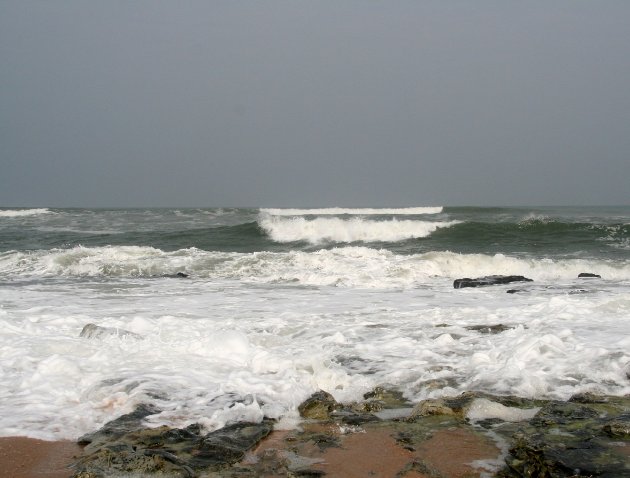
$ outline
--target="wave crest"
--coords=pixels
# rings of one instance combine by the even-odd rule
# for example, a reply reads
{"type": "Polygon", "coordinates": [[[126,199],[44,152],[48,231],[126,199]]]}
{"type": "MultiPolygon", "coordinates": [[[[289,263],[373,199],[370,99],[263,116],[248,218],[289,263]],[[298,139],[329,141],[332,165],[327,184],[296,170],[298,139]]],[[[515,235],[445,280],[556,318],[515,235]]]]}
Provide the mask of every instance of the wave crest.
{"type": "Polygon", "coordinates": [[[437,222],[414,220],[401,220],[395,219],[380,221],[357,218],[345,219],[337,217],[320,217],[309,220],[303,217],[288,217],[264,215],[259,219],[259,225],[274,241],[283,243],[303,241],[313,244],[319,244],[329,242],[343,243],[364,242],[397,242],[412,239],[426,237],[439,228],[445,228],[458,223],[458,221],[442,222],[437,222]]]}
{"type": "Polygon", "coordinates": [[[293,216],[316,215],[417,215],[438,214],[443,211],[443,207],[416,207],[394,208],[349,208],[334,207],[330,208],[315,208],[309,209],[287,208],[263,208],[259,212],[275,216],[293,216]]]}
{"type": "Polygon", "coordinates": [[[0,210],[0,217],[18,217],[39,215],[44,214],[49,214],[53,212],[47,208],[35,208],[31,209],[6,209],[0,210]]]}

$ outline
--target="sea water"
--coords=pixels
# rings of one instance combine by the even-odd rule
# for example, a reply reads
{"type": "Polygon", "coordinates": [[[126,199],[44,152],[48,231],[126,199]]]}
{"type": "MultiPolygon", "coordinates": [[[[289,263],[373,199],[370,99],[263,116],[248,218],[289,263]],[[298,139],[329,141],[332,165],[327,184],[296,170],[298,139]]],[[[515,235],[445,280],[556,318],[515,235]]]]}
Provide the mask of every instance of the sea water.
{"type": "Polygon", "coordinates": [[[324,389],[343,402],[358,400],[377,385],[400,390],[410,402],[475,390],[529,397],[564,399],[583,391],[622,395],[630,391],[630,208],[469,208],[416,207],[410,208],[245,209],[231,208],[183,209],[0,209],[0,435],[22,435],[47,439],[74,439],[147,402],[161,411],[147,418],[149,426],[201,424],[209,431],[239,420],[278,419],[281,426],[292,426],[297,418],[297,406],[314,391],[324,389]],[[494,274],[524,275],[534,282],[454,290],[454,279],[494,274]],[[79,336],[86,323],[106,328],[106,333],[91,337],[79,336]],[[581,272],[600,274],[601,278],[577,279],[581,272]],[[480,327],[502,324],[493,334],[480,327]]]}

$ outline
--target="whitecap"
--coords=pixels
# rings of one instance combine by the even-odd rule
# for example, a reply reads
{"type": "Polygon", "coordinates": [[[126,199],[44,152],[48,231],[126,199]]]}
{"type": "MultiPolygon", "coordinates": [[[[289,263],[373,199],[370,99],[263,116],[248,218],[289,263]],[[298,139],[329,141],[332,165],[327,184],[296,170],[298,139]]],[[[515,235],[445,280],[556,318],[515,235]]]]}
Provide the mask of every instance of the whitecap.
{"type": "Polygon", "coordinates": [[[262,208],[259,212],[276,216],[292,216],[315,215],[414,215],[437,214],[443,212],[443,207],[415,207],[393,208],[344,208],[340,207],[301,209],[297,208],[262,208]]]}
{"type": "Polygon", "coordinates": [[[10,218],[17,217],[32,216],[44,214],[49,214],[54,213],[47,208],[36,208],[32,209],[6,209],[0,210],[0,217],[5,217],[10,218]]]}

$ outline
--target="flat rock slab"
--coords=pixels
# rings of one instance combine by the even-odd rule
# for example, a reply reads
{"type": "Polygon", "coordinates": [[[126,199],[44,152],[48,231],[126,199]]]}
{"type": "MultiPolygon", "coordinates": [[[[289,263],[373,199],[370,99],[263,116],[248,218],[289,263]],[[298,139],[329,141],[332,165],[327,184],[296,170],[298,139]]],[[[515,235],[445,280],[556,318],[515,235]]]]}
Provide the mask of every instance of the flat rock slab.
{"type": "Polygon", "coordinates": [[[454,289],[473,287],[482,287],[486,286],[506,284],[514,282],[532,282],[533,280],[523,276],[513,275],[506,276],[504,275],[493,275],[476,278],[468,278],[456,279],[453,284],[454,289]]]}

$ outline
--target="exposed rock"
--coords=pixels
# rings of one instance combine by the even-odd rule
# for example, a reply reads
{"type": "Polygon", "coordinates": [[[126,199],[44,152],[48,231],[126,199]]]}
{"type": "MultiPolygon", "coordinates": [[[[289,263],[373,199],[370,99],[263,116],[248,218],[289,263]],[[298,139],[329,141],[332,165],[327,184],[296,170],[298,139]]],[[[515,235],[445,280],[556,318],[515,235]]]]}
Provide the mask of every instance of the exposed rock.
{"type": "Polygon", "coordinates": [[[418,418],[437,415],[444,416],[460,416],[462,419],[464,414],[459,409],[460,413],[459,413],[454,409],[447,405],[444,399],[429,399],[421,402],[415,406],[408,420],[411,421],[417,420],[418,418]]]}
{"type": "Polygon", "coordinates": [[[335,411],[344,408],[341,404],[336,401],[332,395],[324,391],[320,390],[312,395],[301,404],[299,405],[298,409],[301,417],[306,418],[320,420],[327,420],[331,418],[331,414],[335,411]]]}
{"type": "Polygon", "coordinates": [[[630,397],[601,397],[597,398],[582,396],[579,401],[567,402],[550,402],[543,407],[536,416],[521,428],[513,437],[513,442],[506,460],[507,467],[498,475],[502,477],[549,477],[592,476],[612,478],[630,477],[630,466],[624,444],[618,441],[630,439],[630,420],[627,411],[630,404],[630,397]]]}
{"type": "Polygon", "coordinates": [[[615,438],[630,439],[630,415],[626,414],[617,418],[617,419],[610,422],[603,427],[603,431],[608,435],[615,438]]]}
{"type": "Polygon", "coordinates": [[[607,403],[608,399],[604,396],[589,392],[585,392],[583,393],[579,393],[574,395],[569,398],[569,402],[579,403],[586,404],[603,403],[607,403]]]}
{"type": "Polygon", "coordinates": [[[210,433],[204,433],[198,424],[180,430],[163,426],[151,430],[142,425],[146,417],[160,411],[146,405],[107,424],[98,432],[82,437],[82,443],[88,443],[81,458],[74,464],[75,478],[101,478],[113,476],[149,476],[227,478],[254,478],[262,476],[348,476],[347,470],[362,470],[361,476],[407,476],[413,472],[428,476],[487,476],[496,472],[498,477],[602,477],[607,478],[630,477],[630,465],[627,451],[630,444],[630,397],[602,396],[590,393],[577,394],[566,402],[527,399],[513,396],[497,396],[481,392],[467,392],[458,396],[424,401],[417,404],[411,419],[393,418],[376,419],[370,411],[408,404],[399,392],[379,387],[364,395],[366,402],[343,407],[327,392],[317,392],[300,406],[307,416],[311,412],[324,418],[305,421],[299,430],[276,432],[254,449],[272,430],[272,422],[236,423],[210,433]],[[503,458],[497,458],[500,450],[491,444],[511,443],[502,469],[503,458]],[[482,454],[472,457],[463,455],[472,443],[482,454]],[[448,465],[460,460],[467,466],[456,473],[448,465]],[[471,467],[476,460],[490,468],[471,467]],[[379,468],[384,460],[390,460],[389,468],[379,468]]]}
{"type": "MultiPolygon", "coordinates": [[[[89,445],[93,443],[97,446],[109,442],[113,441],[129,432],[144,428],[143,420],[148,416],[160,413],[160,410],[150,405],[140,404],[133,412],[121,416],[105,424],[102,428],[97,431],[90,433],[84,435],[77,440],[80,445],[89,445]]],[[[88,452],[91,449],[87,448],[88,452]]]]}
{"type": "Polygon", "coordinates": [[[511,396],[496,396],[481,392],[465,392],[460,395],[455,397],[445,397],[437,399],[429,399],[418,403],[414,408],[408,420],[413,421],[423,417],[439,415],[446,416],[453,416],[460,419],[464,419],[471,407],[477,399],[485,399],[487,402],[501,405],[505,407],[525,409],[527,411],[540,406],[545,403],[545,401],[529,399],[511,396]]]}
{"type": "Polygon", "coordinates": [[[601,275],[596,274],[592,273],[579,273],[578,276],[578,278],[601,278],[601,275]]]}
{"type": "Polygon", "coordinates": [[[92,323],[88,323],[83,328],[79,335],[81,337],[89,339],[100,339],[113,336],[116,337],[127,337],[137,339],[144,339],[141,335],[122,329],[113,327],[103,327],[92,323]]]}
{"type": "Polygon", "coordinates": [[[154,474],[162,476],[183,477],[196,477],[198,472],[215,471],[220,470],[241,460],[245,453],[271,432],[272,426],[270,422],[254,423],[236,423],[206,434],[202,434],[200,425],[192,425],[184,429],[174,429],[164,426],[153,429],[139,427],[131,431],[123,432],[134,426],[138,426],[141,418],[156,411],[147,407],[140,407],[133,413],[122,417],[109,423],[98,432],[82,438],[80,442],[89,444],[84,451],[84,455],[72,466],[77,470],[74,477],[107,477],[126,473],[137,474],[154,474]]]}
{"type": "Polygon", "coordinates": [[[536,416],[532,419],[530,423],[536,426],[546,426],[565,425],[571,422],[575,422],[579,420],[592,419],[599,415],[598,411],[591,406],[588,406],[581,403],[571,402],[565,402],[551,401],[542,407],[536,416]]]}
{"type": "Polygon", "coordinates": [[[375,387],[372,391],[368,392],[363,395],[365,407],[362,408],[366,411],[379,411],[383,409],[389,409],[411,407],[412,405],[403,395],[400,391],[383,387],[375,387]],[[379,407],[379,409],[370,410],[369,407],[379,407]]]}
{"type": "Polygon", "coordinates": [[[508,276],[500,275],[492,275],[472,279],[468,278],[456,279],[453,284],[454,288],[459,289],[469,287],[477,287],[494,285],[505,284],[515,282],[531,282],[534,280],[522,276],[512,275],[508,276]]]}

